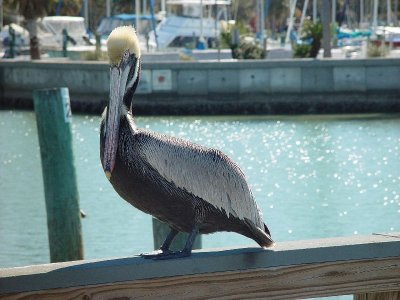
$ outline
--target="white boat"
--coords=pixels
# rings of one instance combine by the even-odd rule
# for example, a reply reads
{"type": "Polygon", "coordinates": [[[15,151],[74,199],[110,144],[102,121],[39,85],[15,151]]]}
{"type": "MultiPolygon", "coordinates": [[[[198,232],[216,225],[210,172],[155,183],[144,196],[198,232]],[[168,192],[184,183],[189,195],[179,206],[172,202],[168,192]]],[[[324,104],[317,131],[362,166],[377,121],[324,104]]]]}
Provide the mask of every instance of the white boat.
{"type": "Polygon", "coordinates": [[[170,6],[175,5],[181,6],[182,15],[176,15],[169,13],[158,25],[155,31],[149,32],[149,44],[150,50],[162,50],[168,48],[198,48],[199,45],[205,48],[212,45],[218,37],[220,33],[220,20],[227,20],[227,7],[232,2],[229,0],[170,0],[165,3],[170,6]],[[216,7],[216,16],[212,16],[213,7],[216,7]],[[207,16],[203,15],[205,8],[208,12],[207,16]]]}
{"type": "Polygon", "coordinates": [[[101,20],[99,25],[96,30],[101,37],[102,45],[106,45],[106,40],[113,29],[120,26],[131,26],[135,27],[137,24],[137,18],[139,18],[139,29],[136,33],[139,39],[140,47],[143,51],[147,50],[147,37],[152,27],[152,17],[149,15],[123,14],[118,14],[109,17],[105,17],[101,20]]]}
{"type": "Polygon", "coordinates": [[[16,24],[12,23],[9,25],[4,26],[2,30],[0,32],[0,57],[3,57],[5,53],[9,50],[9,46],[11,41],[10,32],[10,25],[13,30],[14,30],[15,36],[15,48],[16,54],[17,54],[23,50],[29,48],[29,32],[24,28],[16,24]]]}
{"type": "Polygon", "coordinates": [[[48,16],[41,19],[38,23],[38,36],[42,50],[58,50],[62,49],[63,43],[63,30],[66,29],[69,36],[74,40],[76,44],[74,45],[69,44],[67,48],[76,47],[81,47],[89,45],[88,41],[88,37],[85,26],[85,22],[83,17],[61,16],[48,16]]]}
{"type": "Polygon", "coordinates": [[[372,41],[376,44],[379,45],[384,41],[386,45],[391,45],[396,48],[400,48],[400,27],[386,26],[378,26],[375,32],[376,38],[372,41]]]}

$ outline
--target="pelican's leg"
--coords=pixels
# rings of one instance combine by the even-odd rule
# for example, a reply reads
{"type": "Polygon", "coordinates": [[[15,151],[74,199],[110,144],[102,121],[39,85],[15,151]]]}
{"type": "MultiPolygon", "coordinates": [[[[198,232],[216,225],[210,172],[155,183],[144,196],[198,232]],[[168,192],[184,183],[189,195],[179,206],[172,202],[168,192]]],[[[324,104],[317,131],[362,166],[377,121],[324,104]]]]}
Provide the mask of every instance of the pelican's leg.
{"type": "Polygon", "coordinates": [[[160,248],[161,251],[164,252],[168,252],[170,251],[169,248],[173,240],[176,236],[178,233],[178,231],[172,228],[169,229],[171,229],[168,235],[163,243],[160,248]]]}
{"type": "Polygon", "coordinates": [[[139,255],[143,257],[146,258],[153,258],[161,254],[166,254],[171,252],[169,249],[170,246],[173,240],[176,236],[178,233],[179,232],[171,227],[170,226],[170,231],[165,240],[161,246],[159,250],[161,250],[161,252],[155,253],[143,253],[139,255]]]}
{"type": "Polygon", "coordinates": [[[205,214],[204,207],[198,202],[196,202],[194,208],[195,209],[194,216],[195,220],[194,225],[187,239],[184,247],[182,251],[165,251],[165,249],[169,249],[169,247],[174,237],[176,236],[177,232],[174,232],[172,228],[169,234],[161,247],[162,252],[155,255],[141,255],[145,258],[151,258],[157,260],[161,260],[179,258],[190,256],[192,251],[195,239],[199,232],[200,226],[204,219],[205,214]]]}
{"type": "Polygon", "coordinates": [[[192,231],[189,235],[187,240],[185,246],[182,251],[178,251],[174,252],[171,251],[167,252],[162,252],[157,255],[156,255],[152,258],[156,260],[161,260],[178,258],[187,257],[191,255],[192,250],[195,239],[199,232],[199,223],[196,223],[192,231]]]}

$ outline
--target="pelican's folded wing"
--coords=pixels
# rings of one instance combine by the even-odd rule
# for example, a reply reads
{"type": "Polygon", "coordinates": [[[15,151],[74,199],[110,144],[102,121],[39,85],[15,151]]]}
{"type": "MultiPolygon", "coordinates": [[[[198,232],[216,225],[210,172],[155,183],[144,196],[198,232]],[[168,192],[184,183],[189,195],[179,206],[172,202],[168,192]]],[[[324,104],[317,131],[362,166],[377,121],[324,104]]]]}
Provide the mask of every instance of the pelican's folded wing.
{"type": "Polygon", "coordinates": [[[173,183],[178,187],[185,190],[206,201],[215,207],[225,212],[228,216],[230,214],[243,220],[248,219],[252,221],[257,227],[263,229],[264,227],[260,211],[255,201],[247,183],[244,175],[238,166],[224,154],[218,150],[205,148],[180,139],[152,133],[144,135],[141,145],[141,152],[152,167],[158,171],[165,179],[173,183]]]}

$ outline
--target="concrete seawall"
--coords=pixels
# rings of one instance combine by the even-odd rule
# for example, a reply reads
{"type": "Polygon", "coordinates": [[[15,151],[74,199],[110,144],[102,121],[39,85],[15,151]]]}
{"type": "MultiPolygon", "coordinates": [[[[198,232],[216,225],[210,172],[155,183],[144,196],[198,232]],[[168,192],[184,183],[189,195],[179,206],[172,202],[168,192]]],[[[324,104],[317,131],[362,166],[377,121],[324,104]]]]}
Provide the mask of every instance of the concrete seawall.
{"type": "MultiPolygon", "coordinates": [[[[141,81],[134,99],[135,113],[144,114],[259,114],[278,113],[285,114],[318,113],[400,112],[400,59],[332,60],[304,60],[217,62],[174,62],[152,63],[148,62],[143,64],[141,81]]],[[[71,62],[2,60],[0,64],[0,107],[30,106],[33,89],[57,87],[69,87],[72,107],[75,111],[86,111],[99,112],[104,108],[108,96],[109,84],[108,64],[101,62],[71,62]]]]}

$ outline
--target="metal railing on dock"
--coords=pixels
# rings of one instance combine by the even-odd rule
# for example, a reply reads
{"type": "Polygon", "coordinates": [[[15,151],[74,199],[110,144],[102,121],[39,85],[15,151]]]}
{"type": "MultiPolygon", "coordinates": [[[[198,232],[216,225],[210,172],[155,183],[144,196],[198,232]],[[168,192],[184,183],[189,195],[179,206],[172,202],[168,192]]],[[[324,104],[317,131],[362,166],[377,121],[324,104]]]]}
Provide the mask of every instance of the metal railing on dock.
{"type": "Polygon", "coordinates": [[[231,299],[259,298],[272,299],[293,299],[326,296],[353,294],[356,299],[400,299],[400,233],[338,238],[287,242],[278,243],[272,251],[256,248],[201,250],[195,251],[190,258],[161,261],[148,260],[138,257],[69,262],[4,269],[0,269],[0,299],[50,298],[61,299],[135,299],[203,299],[224,297],[231,299]]]}

